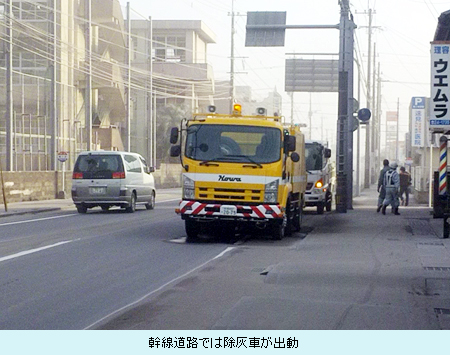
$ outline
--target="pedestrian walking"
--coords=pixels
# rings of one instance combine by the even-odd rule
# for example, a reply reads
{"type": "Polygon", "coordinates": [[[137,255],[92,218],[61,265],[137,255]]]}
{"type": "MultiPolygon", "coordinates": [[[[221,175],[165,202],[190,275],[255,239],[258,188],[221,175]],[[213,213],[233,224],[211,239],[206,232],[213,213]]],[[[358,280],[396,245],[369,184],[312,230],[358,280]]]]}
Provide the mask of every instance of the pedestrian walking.
{"type": "Polygon", "coordinates": [[[398,191],[399,193],[400,182],[399,175],[396,170],[398,166],[398,164],[394,162],[389,164],[389,170],[385,173],[383,181],[383,186],[385,187],[386,193],[385,200],[384,198],[382,209],[382,214],[385,215],[387,206],[390,205],[392,206],[392,210],[395,215],[400,215],[398,210],[399,206],[398,191]]]}
{"type": "Polygon", "coordinates": [[[408,206],[409,202],[409,197],[411,182],[411,177],[410,173],[406,171],[405,167],[401,167],[400,170],[399,176],[400,182],[400,191],[399,193],[401,201],[401,205],[408,206]],[[405,198],[403,198],[403,194],[405,194],[405,198]]]}
{"type": "Polygon", "coordinates": [[[383,182],[385,173],[389,170],[389,161],[388,159],[384,159],[383,163],[383,167],[380,171],[377,190],[379,193],[377,209],[377,213],[381,210],[386,194],[385,187],[384,189],[383,182]]]}

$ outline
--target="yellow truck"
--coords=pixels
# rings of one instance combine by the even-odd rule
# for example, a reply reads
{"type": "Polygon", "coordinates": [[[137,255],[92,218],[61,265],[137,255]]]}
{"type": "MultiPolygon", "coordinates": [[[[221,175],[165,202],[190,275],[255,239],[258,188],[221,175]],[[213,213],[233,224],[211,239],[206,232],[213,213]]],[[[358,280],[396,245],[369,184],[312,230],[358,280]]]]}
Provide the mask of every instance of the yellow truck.
{"type": "Polygon", "coordinates": [[[214,107],[209,106],[209,113],[195,113],[191,119],[183,119],[180,126],[172,128],[170,140],[172,145],[170,155],[174,157],[179,156],[182,166],[182,199],[176,211],[184,221],[188,240],[196,240],[204,225],[209,223],[222,232],[223,239],[231,239],[239,228],[266,229],[273,239],[279,240],[289,233],[300,230],[305,200],[306,178],[304,136],[298,126],[284,126],[280,116],[267,116],[262,108],[258,108],[258,115],[242,116],[240,105],[235,105],[233,113],[228,115],[215,113],[214,107]]]}

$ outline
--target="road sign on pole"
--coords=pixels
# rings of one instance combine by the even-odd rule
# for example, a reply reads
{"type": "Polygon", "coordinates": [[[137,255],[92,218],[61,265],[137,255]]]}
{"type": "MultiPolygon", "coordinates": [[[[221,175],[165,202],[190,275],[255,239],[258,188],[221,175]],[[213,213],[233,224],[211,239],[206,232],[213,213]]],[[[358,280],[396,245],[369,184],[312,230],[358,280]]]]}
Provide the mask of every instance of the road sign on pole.
{"type": "Polygon", "coordinates": [[[284,46],[285,38],[286,12],[247,12],[247,18],[246,35],[245,46],[250,47],[284,46]]]}

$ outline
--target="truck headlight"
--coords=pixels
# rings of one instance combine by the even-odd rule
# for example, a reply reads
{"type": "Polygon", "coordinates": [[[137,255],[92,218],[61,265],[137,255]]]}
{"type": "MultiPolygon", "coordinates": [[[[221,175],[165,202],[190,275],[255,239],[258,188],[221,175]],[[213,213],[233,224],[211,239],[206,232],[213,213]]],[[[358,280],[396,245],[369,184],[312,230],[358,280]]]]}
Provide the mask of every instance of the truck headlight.
{"type": "Polygon", "coordinates": [[[278,180],[276,180],[272,182],[265,185],[264,197],[264,201],[267,202],[273,203],[277,202],[278,196],[278,180]]]}
{"type": "Polygon", "coordinates": [[[194,199],[195,197],[195,184],[194,180],[193,180],[188,177],[184,175],[183,176],[183,199],[194,199]]]}

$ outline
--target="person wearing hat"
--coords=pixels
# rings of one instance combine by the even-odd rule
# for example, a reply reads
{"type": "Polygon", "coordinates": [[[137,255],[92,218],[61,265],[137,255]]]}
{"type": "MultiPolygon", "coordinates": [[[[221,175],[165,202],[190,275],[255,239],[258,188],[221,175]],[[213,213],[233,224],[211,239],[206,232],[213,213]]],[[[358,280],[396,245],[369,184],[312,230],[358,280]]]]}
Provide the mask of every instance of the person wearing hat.
{"type": "Polygon", "coordinates": [[[398,208],[399,207],[398,192],[400,186],[400,182],[399,175],[396,170],[398,166],[397,162],[393,162],[389,164],[389,170],[385,173],[383,182],[383,186],[385,187],[386,192],[386,196],[383,202],[382,210],[382,214],[385,215],[387,206],[390,205],[392,206],[392,210],[395,215],[400,215],[398,208]]]}

